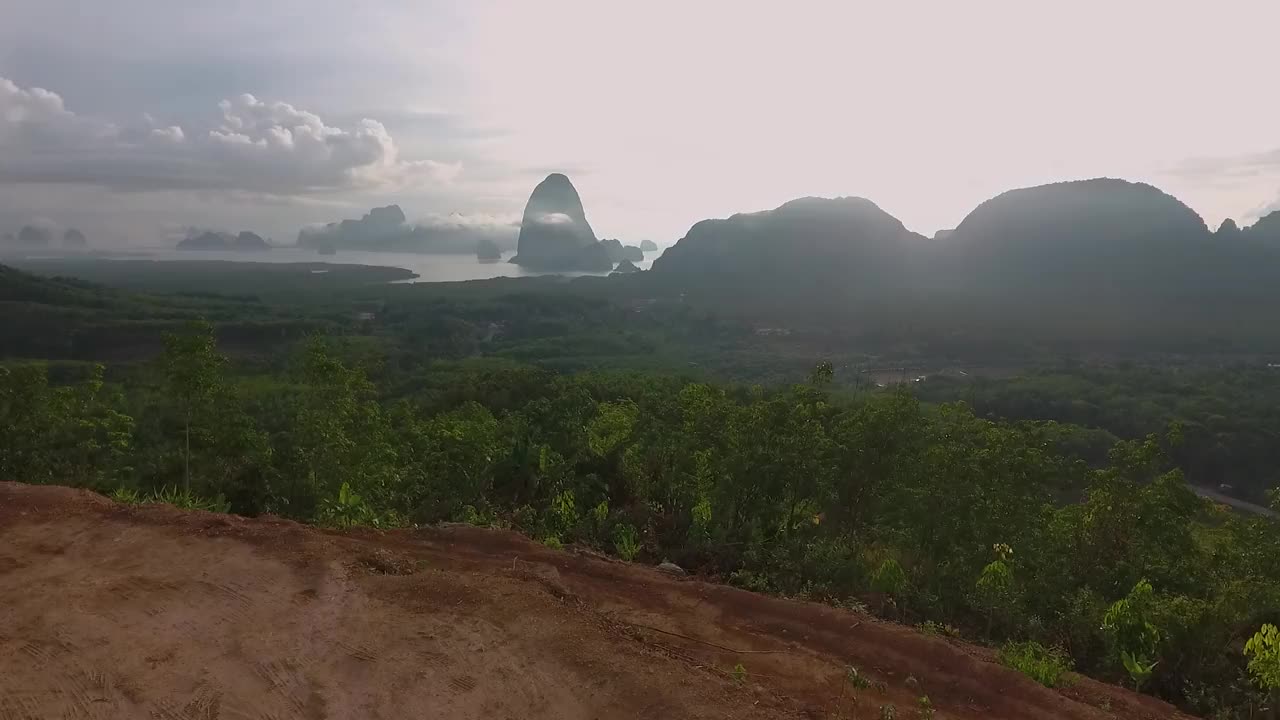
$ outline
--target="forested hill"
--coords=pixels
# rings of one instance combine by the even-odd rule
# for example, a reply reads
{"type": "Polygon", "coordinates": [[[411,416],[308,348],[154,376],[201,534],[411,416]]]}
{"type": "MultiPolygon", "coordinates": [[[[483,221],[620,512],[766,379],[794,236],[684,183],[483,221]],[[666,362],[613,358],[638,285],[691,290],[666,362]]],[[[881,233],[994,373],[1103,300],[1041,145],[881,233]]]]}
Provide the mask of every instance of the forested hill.
{"type": "Polygon", "coordinates": [[[18,270],[0,263],[0,302],[9,303],[22,302],[69,306],[102,307],[118,297],[117,292],[80,280],[59,277],[51,278],[42,277],[18,270]]]}
{"type": "Polygon", "coordinates": [[[959,283],[1022,287],[1047,285],[1085,290],[1117,285],[1163,291],[1170,285],[1204,280],[1216,284],[1226,279],[1213,276],[1211,263],[1220,258],[1230,266],[1240,262],[1238,248],[1220,247],[1201,218],[1184,203],[1150,185],[1106,178],[1011,190],[983,203],[973,210],[938,249],[941,256],[938,282],[945,283],[949,274],[959,283]]]}
{"type": "Polygon", "coordinates": [[[694,225],[686,236],[653,263],[654,275],[678,277],[691,284],[715,285],[723,281],[770,285],[847,283],[874,286],[899,284],[913,272],[912,259],[926,241],[923,237],[906,229],[902,222],[865,198],[848,197],[835,199],[807,198],[795,200],[769,211],[735,215],[725,220],[705,220],[694,225]]]}

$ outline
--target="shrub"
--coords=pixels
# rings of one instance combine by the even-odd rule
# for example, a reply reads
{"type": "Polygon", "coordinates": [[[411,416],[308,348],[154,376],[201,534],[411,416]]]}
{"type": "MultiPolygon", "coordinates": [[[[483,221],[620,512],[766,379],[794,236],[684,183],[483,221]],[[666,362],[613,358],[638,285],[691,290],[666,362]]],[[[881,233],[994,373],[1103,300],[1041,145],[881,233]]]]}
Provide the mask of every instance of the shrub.
{"type": "Polygon", "coordinates": [[[1280,691],[1280,632],[1274,624],[1263,624],[1260,629],[1245,645],[1244,652],[1250,659],[1248,663],[1248,670],[1257,684],[1270,692],[1280,691]]]}
{"type": "Polygon", "coordinates": [[[1018,671],[1047,687],[1059,687],[1063,681],[1063,677],[1070,669],[1072,665],[1071,659],[1060,648],[1054,647],[1047,648],[1034,640],[1023,642],[1008,642],[999,650],[999,661],[1005,666],[1018,671]]]}
{"type": "Polygon", "coordinates": [[[630,525],[619,525],[615,530],[614,536],[615,542],[615,549],[619,557],[629,562],[635,559],[639,552],[640,548],[635,528],[630,525]]]}

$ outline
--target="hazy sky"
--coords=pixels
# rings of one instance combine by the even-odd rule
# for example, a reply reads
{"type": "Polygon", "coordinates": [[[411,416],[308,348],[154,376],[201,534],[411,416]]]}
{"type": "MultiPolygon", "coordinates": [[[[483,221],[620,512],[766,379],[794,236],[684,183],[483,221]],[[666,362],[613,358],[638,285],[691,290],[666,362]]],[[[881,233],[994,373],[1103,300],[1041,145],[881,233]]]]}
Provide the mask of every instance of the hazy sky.
{"type": "Polygon", "coordinates": [[[169,0],[0,0],[0,231],[34,220],[82,227],[89,236],[152,243],[186,225],[253,230],[291,240],[303,224],[356,216],[373,205],[399,201],[411,219],[462,214],[467,223],[504,223],[517,217],[534,183],[553,169],[568,173],[582,194],[590,221],[601,236],[672,243],[696,220],[771,207],[803,195],[868,197],[921,233],[955,226],[975,204],[1006,189],[1062,179],[1111,176],[1151,182],[1183,199],[1214,225],[1227,215],[1246,222],[1280,201],[1280,99],[1275,28],[1280,26],[1280,3],[1232,1],[910,2],[699,0],[458,0],[342,0],[223,0],[212,4],[169,0]]]}

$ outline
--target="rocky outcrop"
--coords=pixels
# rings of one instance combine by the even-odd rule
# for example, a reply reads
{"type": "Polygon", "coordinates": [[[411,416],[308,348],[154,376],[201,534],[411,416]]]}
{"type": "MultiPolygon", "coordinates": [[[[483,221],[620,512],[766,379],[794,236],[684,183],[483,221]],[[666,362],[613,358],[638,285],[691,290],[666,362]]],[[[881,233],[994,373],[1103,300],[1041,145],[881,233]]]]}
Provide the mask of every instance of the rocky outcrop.
{"type": "Polygon", "coordinates": [[[571,267],[557,269],[587,272],[608,272],[614,268],[614,262],[607,249],[599,241],[577,251],[573,258],[573,263],[571,267]]]}
{"type": "Polygon", "coordinates": [[[87,240],[84,234],[79,229],[71,228],[64,232],[62,239],[62,247],[72,249],[82,249],[88,246],[87,240]]]}
{"type": "Polygon", "coordinates": [[[635,265],[632,261],[625,259],[618,263],[618,264],[613,271],[614,274],[627,274],[639,272],[640,268],[635,265]]]}
{"type": "Polygon", "coordinates": [[[635,262],[639,262],[643,260],[643,252],[638,246],[629,246],[623,245],[618,239],[606,239],[599,241],[607,250],[612,261],[616,263],[628,260],[635,262]]]}
{"type": "Polygon", "coordinates": [[[613,264],[609,251],[599,243],[586,217],[580,197],[568,178],[562,174],[556,173],[548,176],[535,187],[525,207],[517,243],[517,254],[510,262],[534,269],[575,271],[608,270],[613,264]]]}
{"type": "Polygon", "coordinates": [[[658,250],[658,246],[652,240],[646,239],[640,242],[639,247],[643,252],[654,252],[658,250]]]}
{"type": "Polygon", "coordinates": [[[1241,235],[1241,230],[1233,219],[1227,217],[1220,225],[1214,235],[1221,239],[1232,239],[1237,238],[1241,235]]]}

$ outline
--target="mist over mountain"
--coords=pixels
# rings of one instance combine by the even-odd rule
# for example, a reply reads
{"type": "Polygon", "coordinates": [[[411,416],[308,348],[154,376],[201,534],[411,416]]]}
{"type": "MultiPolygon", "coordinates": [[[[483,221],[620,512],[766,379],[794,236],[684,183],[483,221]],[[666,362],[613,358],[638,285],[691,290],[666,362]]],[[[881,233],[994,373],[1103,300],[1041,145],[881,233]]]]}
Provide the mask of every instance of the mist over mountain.
{"type": "Polygon", "coordinates": [[[512,225],[486,219],[474,219],[458,216],[431,219],[411,224],[402,209],[396,204],[374,208],[358,219],[346,219],[321,226],[304,228],[299,233],[297,242],[302,247],[321,248],[328,247],[352,250],[409,252],[431,254],[451,254],[474,253],[482,240],[504,251],[514,249],[516,230],[512,225]]]}

